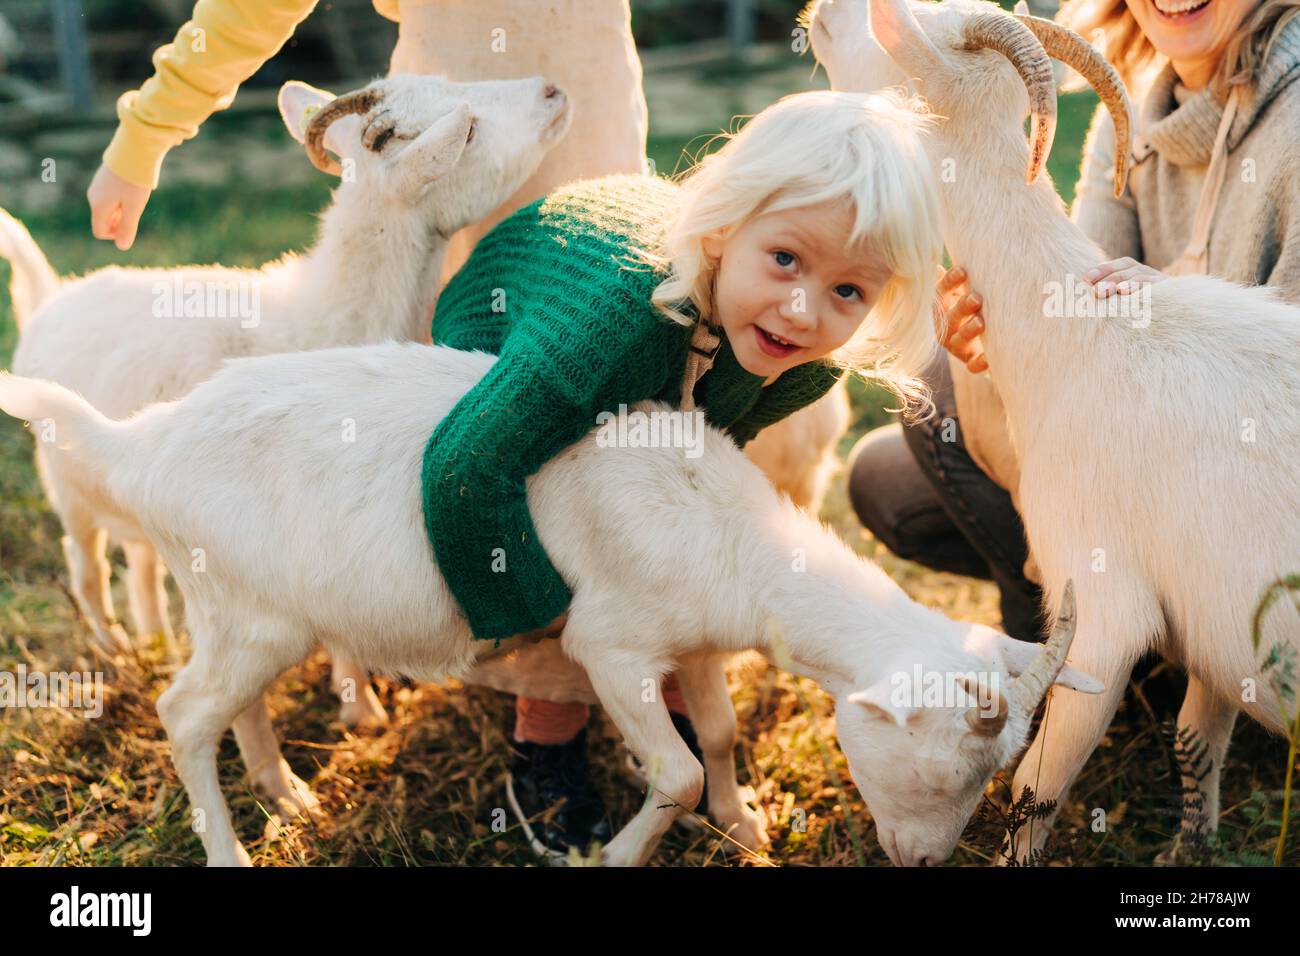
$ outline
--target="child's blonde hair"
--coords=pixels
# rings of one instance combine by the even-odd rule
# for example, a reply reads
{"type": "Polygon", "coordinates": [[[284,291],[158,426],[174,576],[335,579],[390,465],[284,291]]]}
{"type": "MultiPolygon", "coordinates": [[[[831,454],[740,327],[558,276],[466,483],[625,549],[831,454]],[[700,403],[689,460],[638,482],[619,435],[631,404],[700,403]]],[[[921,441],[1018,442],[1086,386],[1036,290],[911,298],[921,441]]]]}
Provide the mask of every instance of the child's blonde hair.
{"type": "Polygon", "coordinates": [[[681,206],[663,231],[660,261],[671,265],[671,275],[655,289],[651,302],[674,321],[690,324],[694,319],[678,308],[690,300],[703,320],[712,319],[715,264],[704,254],[702,239],[713,232],[725,236],[755,215],[839,200],[851,204],[855,216],[847,247],[877,249],[892,272],[871,312],[852,339],[828,358],[852,370],[872,373],[900,397],[909,412],[930,409],[929,391],[919,377],[938,350],[933,286],[942,248],[938,207],[927,158],[919,137],[930,122],[921,102],[891,91],[874,94],[824,91],[790,94],[753,117],[737,134],[723,134],[729,141],[683,175],[681,206]]]}

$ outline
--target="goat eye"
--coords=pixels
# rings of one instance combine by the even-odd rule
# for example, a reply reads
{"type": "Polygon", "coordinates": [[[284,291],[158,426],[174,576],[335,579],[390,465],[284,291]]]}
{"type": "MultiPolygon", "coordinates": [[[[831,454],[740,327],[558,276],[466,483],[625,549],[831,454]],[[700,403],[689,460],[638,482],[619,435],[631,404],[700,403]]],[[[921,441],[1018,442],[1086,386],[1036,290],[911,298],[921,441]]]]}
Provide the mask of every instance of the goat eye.
{"type": "Polygon", "coordinates": [[[390,111],[384,110],[371,119],[362,132],[362,143],[365,148],[376,153],[380,152],[396,132],[396,122],[390,111]]]}
{"type": "Polygon", "coordinates": [[[478,122],[476,118],[471,121],[465,144],[468,145],[474,141],[478,122]]]}

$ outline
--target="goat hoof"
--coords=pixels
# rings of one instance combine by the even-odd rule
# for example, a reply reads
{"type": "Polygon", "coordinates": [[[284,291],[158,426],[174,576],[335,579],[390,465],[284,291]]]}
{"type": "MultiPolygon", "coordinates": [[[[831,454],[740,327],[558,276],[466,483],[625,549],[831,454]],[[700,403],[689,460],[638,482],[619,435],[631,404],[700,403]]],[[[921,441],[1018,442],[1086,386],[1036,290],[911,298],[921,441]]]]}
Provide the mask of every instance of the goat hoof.
{"type": "Polygon", "coordinates": [[[324,812],[319,799],[304,781],[294,776],[291,781],[291,794],[277,798],[277,804],[287,809],[292,816],[322,816],[324,812]]]}
{"type": "Polygon", "coordinates": [[[730,837],[751,851],[758,851],[771,844],[767,833],[765,816],[749,807],[741,806],[741,816],[722,828],[730,837]]]}
{"type": "Polygon", "coordinates": [[[344,702],[340,705],[339,718],[344,725],[353,730],[368,732],[378,731],[388,724],[388,714],[372,690],[367,688],[358,700],[344,702]]]}
{"type": "Polygon", "coordinates": [[[305,815],[319,816],[323,814],[319,798],[311,791],[308,784],[291,772],[281,760],[282,765],[251,781],[254,791],[264,796],[272,814],[284,821],[305,815]]]}
{"type": "Polygon", "coordinates": [[[116,623],[111,625],[105,631],[93,630],[91,634],[92,644],[98,649],[110,656],[125,655],[129,657],[133,650],[132,645],[125,631],[121,625],[116,623]]]}

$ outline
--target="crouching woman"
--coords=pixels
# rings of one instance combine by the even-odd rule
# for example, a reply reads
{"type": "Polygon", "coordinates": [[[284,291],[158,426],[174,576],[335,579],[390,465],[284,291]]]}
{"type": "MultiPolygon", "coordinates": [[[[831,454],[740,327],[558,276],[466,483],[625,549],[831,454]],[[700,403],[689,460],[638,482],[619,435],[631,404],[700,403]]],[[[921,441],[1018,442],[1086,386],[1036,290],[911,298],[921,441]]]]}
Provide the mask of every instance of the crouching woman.
{"type": "MultiPolygon", "coordinates": [[[[1111,260],[1084,278],[1099,298],[1130,295],[1167,274],[1207,273],[1247,285],[1269,285],[1287,300],[1300,300],[1300,0],[1213,0],[1192,12],[1170,16],[1155,0],[1075,0],[1063,8],[1057,20],[1098,42],[1139,104],[1132,170],[1122,196],[1114,196],[1112,164],[1116,134],[1107,109],[1099,107],[1091,125],[1072,217],[1111,260]]],[[[1042,640],[1041,595],[1016,503],[1019,470],[996,387],[997,368],[989,370],[980,345],[980,299],[958,267],[940,282],[946,310],[945,343],[953,357],[928,372],[937,414],[913,427],[889,426],[866,435],[850,454],[849,490],[858,517],[892,552],[936,569],[993,579],[1000,588],[1003,630],[1023,640],[1042,640]]]]}

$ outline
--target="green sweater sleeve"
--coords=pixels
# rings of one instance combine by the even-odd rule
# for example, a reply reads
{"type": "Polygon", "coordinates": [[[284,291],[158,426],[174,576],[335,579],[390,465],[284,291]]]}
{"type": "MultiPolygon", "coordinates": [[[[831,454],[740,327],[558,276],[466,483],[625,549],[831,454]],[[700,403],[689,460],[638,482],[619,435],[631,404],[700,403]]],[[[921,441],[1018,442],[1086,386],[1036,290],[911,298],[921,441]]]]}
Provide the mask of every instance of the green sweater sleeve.
{"type": "Polygon", "coordinates": [[[730,431],[734,440],[742,448],[764,428],[775,423],[824,396],[844,374],[844,368],[817,361],[800,366],[787,372],[765,389],[760,399],[748,413],[733,425],[730,431]]]}
{"type": "Polygon", "coordinates": [[[633,334],[604,340],[602,350],[591,350],[591,336],[570,337],[537,323],[514,332],[505,341],[498,361],[438,425],[425,447],[422,480],[426,527],[438,566],[478,639],[504,638],[543,627],[568,608],[571,590],[545,553],[528,509],[525,481],[555,455],[594,429],[598,412],[646,398],[660,388],[664,366],[647,358],[633,334]]]}

